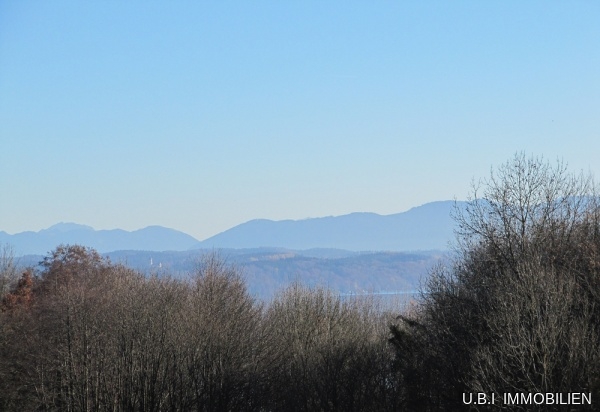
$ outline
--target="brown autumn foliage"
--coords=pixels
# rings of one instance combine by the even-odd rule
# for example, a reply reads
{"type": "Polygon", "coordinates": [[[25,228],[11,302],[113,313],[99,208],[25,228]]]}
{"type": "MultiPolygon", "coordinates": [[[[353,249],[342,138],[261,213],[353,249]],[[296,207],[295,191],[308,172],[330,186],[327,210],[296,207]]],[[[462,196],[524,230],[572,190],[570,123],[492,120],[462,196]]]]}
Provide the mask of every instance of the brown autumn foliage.
{"type": "Polygon", "coordinates": [[[15,289],[5,295],[0,303],[0,311],[12,311],[20,307],[27,309],[32,305],[33,299],[33,275],[31,270],[25,270],[23,273],[17,284],[15,289]]]}

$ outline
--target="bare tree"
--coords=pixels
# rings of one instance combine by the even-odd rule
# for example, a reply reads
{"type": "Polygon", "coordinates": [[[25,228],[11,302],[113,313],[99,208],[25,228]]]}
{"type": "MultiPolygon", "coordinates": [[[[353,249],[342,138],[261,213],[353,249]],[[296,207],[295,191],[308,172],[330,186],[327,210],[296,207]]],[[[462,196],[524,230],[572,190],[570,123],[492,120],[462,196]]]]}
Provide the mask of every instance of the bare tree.
{"type": "Polygon", "coordinates": [[[7,294],[17,281],[18,277],[18,273],[17,262],[15,258],[13,248],[9,245],[5,244],[0,246],[0,300],[7,294]]]}
{"type": "Polygon", "coordinates": [[[404,318],[392,328],[392,343],[396,346],[399,369],[407,384],[410,379],[419,383],[407,396],[407,401],[420,402],[432,409],[439,407],[460,408],[463,392],[590,392],[600,394],[596,370],[600,369],[599,304],[599,264],[600,228],[598,197],[591,177],[570,174],[560,161],[554,165],[539,158],[529,158],[519,153],[513,159],[492,172],[481,193],[476,189],[466,209],[456,213],[458,225],[458,246],[455,261],[432,272],[422,297],[422,305],[414,316],[404,318]]]}
{"type": "Polygon", "coordinates": [[[249,295],[238,270],[227,264],[217,254],[211,254],[204,257],[193,276],[191,287],[185,309],[186,317],[182,324],[185,325],[187,338],[183,343],[183,360],[190,386],[191,408],[200,411],[235,410],[252,410],[256,408],[252,380],[260,354],[259,348],[261,343],[260,329],[261,307],[249,295]]]}
{"type": "Polygon", "coordinates": [[[269,366],[269,375],[271,382],[270,406],[274,410],[305,411],[321,410],[332,411],[394,410],[394,399],[389,366],[391,359],[385,340],[386,323],[381,314],[372,310],[371,302],[343,301],[331,292],[321,288],[311,289],[295,284],[278,296],[267,311],[266,325],[279,351],[269,366]]]}

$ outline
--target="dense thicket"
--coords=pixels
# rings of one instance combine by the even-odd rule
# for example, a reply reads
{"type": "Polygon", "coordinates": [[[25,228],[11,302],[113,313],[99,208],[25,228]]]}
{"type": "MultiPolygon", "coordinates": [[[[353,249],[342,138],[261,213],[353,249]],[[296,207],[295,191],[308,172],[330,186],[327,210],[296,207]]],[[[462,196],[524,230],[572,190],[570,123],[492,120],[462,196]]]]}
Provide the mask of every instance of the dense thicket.
{"type": "MultiPolygon", "coordinates": [[[[467,210],[456,215],[459,226],[457,255],[454,261],[433,271],[424,290],[421,305],[409,316],[401,317],[398,324],[392,327],[392,342],[396,348],[397,361],[408,409],[441,410],[464,408],[462,393],[485,392],[502,400],[502,393],[591,393],[594,401],[600,398],[600,210],[591,178],[571,175],[561,163],[553,164],[519,154],[491,174],[481,194],[476,190],[467,210]]],[[[515,410],[561,410],[566,406],[548,405],[507,406],[498,402],[497,406],[515,410]]],[[[594,405],[575,407],[593,409],[594,405]]]]}
{"type": "Polygon", "coordinates": [[[146,278],[126,267],[112,264],[93,250],[77,246],[61,246],[45,258],[42,271],[37,277],[27,270],[19,280],[11,278],[13,287],[2,296],[0,318],[0,410],[112,411],[239,411],[388,410],[393,403],[391,360],[393,355],[386,345],[386,322],[382,314],[367,303],[346,302],[322,289],[305,289],[296,285],[285,291],[267,308],[250,297],[239,272],[214,255],[206,257],[187,281],[158,277],[146,278]]]}
{"type": "Polygon", "coordinates": [[[272,347],[279,349],[266,371],[270,378],[269,391],[269,410],[284,411],[350,411],[393,410],[397,403],[396,387],[391,366],[392,357],[386,343],[388,318],[370,300],[345,302],[325,289],[309,289],[295,284],[278,296],[266,312],[266,331],[273,343],[272,347]]]}

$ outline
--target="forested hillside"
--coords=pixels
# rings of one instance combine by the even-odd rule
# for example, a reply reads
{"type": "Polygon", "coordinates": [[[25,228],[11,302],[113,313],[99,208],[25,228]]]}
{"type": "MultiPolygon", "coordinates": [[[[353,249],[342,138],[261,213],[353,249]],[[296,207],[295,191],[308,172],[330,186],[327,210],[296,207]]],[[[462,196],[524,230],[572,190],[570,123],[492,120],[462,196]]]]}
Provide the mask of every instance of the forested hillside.
{"type": "MultiPolygon", "coordinates": [[[[429,270],[439,262],[447,258],[448,254],[440,251],[426,251],[410,253],[400,252],[358,252],[317,249],[300,251],[278,248],[261,248],[257,249],[226,249],[217,251],[220,258],[228,264],[235,267],[245,281],[249,294],[264,301],[270,301],[276,293],[294,281],[310,286],[323,286],[338,294],[353,294],[398,292],[405,293],[416,291],[429,270]]],[[[195,250],[183,252],[164,252],[120,251],[102,254],[114,263],[120,263],[147,276],[168,276],[180,279],[188,279],[204,256],[216,253],[210,250],[195,250]]],[[[40,255],[28,255],[17,259],[20,266],[37,266],[44,257],[40,255]]]]}

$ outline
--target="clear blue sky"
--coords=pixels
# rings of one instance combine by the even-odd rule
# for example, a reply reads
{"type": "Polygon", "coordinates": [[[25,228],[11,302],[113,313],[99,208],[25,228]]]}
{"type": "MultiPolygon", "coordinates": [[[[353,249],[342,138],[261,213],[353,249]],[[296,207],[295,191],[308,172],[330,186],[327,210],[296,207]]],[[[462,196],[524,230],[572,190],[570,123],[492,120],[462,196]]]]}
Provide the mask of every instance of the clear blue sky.
{"type": "Polygon", "coordinates": [[[430,201],[467,197],[472,179],[488,175],[491,166],[501,164],[518,151],[566,161],[572,170],[590,171],[600,179],[600,1],[398,1],[0,1],[0,229],[12,233],[45,228],[60,221],[72,221],[103,229],[120,228],[132,230],[155,224],[174,228],[203,239],[252,218],[295,219],[368,211],[383,214],[397,213],[430,201]]]}

